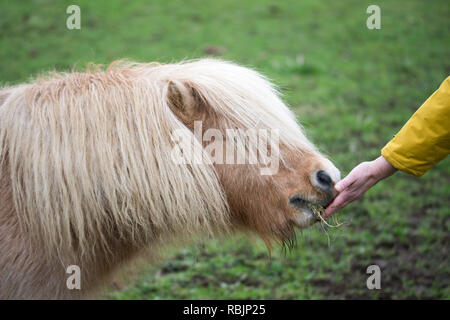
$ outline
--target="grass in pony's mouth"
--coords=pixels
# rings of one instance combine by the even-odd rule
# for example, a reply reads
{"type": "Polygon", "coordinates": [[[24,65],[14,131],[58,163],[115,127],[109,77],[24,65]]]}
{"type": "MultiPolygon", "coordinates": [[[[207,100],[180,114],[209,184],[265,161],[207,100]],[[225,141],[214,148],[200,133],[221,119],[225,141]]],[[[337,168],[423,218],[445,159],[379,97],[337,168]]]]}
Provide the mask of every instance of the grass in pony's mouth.
{"type": "Polygon", "coordinates": [[[342,223],[337,222],[337,224],[336,225],[332,225],[327,222],[322,216],[325,211],[325,209],[323,206],[316,204],[314,204],[310,202],[306,202],[306,206],[307,206],[310,211],[311,209],[311,211],[318,221],[320,221],[329,227],[339,227],[343,225],[342,223]]]}
{"type": "Polygon", "coordinates": [[[290,199],[290,204],[299,209],[311,214],[316,218],[316,220],[329,227],[339,227],[343,224],[336,221],[336,225],[332,225],[327,222],[322,216],[325,211],[325,209],[322,205],[308,201],[298,196],[294,196],[294,197],[290,199]]]}

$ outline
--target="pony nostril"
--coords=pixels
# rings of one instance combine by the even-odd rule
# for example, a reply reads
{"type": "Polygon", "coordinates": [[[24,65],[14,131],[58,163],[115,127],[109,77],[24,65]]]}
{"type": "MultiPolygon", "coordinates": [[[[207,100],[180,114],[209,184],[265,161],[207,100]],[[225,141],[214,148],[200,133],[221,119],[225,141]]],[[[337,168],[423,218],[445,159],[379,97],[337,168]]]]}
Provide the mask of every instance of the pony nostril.
{"type": "Polygon", "coordinates": [[[331,188],[332,186],[332,180],[331,178],[325,171],[321,170],[317,172],[316,177],[317,175],[317,180],[319,183],[321,185],[327,188],[331,188]]]}

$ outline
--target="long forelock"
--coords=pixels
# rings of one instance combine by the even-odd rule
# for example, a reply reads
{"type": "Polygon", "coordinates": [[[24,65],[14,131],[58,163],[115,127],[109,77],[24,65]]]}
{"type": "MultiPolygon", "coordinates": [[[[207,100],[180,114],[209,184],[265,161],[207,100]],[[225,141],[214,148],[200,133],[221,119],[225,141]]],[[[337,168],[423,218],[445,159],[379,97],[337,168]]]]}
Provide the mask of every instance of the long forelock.
{"type": "MultiPolygon", "coordinates": [[[[276,87],[265,77],[256,71],[228,62],[215,59],[203,59],[196,61],[189,61],[176,64],[158,66],[153,69],[148,69],[148,72],[153,72],[163,81],[176,80],[189,86],[203,101],[206,105],[214,111],[214,115],[218,118],[216,122],[224,132],[226,128],[235,128],[245,131],[253,128],[259,132],[269,131],[267,138],[269,146],[277,144],[295,153],[301,153],[305,151],[314,152],[315,147],[306,137],[301,126],[296,120],[293,113],[282,100],[276,87]],[[273,140],[274,135],[269,134],[271,130],[277,130],[279,141],[273,140]]],[[[280,154],[280,161],[284,163],[283,154],[280,154]]]]}

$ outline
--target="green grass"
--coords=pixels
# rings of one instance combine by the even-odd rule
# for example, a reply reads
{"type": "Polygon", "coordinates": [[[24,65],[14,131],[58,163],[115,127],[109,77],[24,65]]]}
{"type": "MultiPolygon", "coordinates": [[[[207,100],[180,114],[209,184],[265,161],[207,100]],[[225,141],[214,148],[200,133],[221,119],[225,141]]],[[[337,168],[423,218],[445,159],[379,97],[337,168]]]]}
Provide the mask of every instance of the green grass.
{"type": "MultiPolygon", "coordinates": [[[[281,87],[287,101],[305,127],[309,137],[326,153],[345,174],[360,162],[378,157],[381,149],[422,103],[450,73],[450,6],[448,0],[375,1],[381,8],[382,30],[368,30],[365,25],[367,7],[375,2],[358,0],[340,1],[237,1],[161,1],[59,1],[37,0],[0,2],[0,72],[2,84],[22,82],[42,71],[51,69],[68,70],[74,65],[83,66],[90,61],[106,64],[118,58],[128,58],[140,61],[174,61],[205,56],[209,52],[217,52],[224,58],[259,69],[281,87]],[[74,2],[81,7],[82,30],[66,30],[66,7],[74,2]]],[[[298,246],[289,254],[275,249],[270,260],[264,246],[245,237],[238,237],[169,251],[164,261],[151,267],[134,281],[117,284],[105,297],[119,299],[160,299],[183,298],[223,299],[386,298],[450,298],[449,237],[450,161],[446,159],[420,179],[399,173],[373,187],[363,199],[350,205],[339,214],[340,220],[348,223],[345,227],[329,230],[330,242],[318,226],[298,234],[298,246]],[[380,264],[382,272],[382,290],[367,290],[365,269],[372,263],[380,264]]]]}

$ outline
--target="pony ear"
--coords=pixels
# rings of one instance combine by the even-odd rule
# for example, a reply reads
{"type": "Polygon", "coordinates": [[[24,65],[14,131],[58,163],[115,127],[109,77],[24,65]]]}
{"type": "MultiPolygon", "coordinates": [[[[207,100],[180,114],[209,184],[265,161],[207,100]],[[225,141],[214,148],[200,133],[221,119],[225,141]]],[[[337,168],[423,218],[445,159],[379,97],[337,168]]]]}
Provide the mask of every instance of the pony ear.
{"type": "Polygon", "coordinates": [[[200,108],[200,104],[196,94],[193,88],[187,84],[178,81],[174,81],[170,80],[168,88],[168,104],[173,112],[180,120],[186,124],[194,121],[199,116],[200,108]]]}

